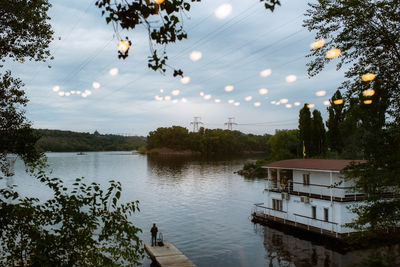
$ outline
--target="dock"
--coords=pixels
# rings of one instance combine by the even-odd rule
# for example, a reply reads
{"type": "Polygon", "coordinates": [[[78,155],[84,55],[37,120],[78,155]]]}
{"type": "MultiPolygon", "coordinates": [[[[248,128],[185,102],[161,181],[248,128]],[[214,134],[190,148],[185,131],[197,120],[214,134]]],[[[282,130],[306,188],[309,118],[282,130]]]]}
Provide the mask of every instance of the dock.
{"type": "Polygon", "coordinates": [[[159,266],[164,267],[195,267],[196,265],[191,262],[185,255],[170,242],[164,242],[164,246],[152,246],[149,242],[144,245],[145,249],[153,261],[157,262],[159,266]]]}

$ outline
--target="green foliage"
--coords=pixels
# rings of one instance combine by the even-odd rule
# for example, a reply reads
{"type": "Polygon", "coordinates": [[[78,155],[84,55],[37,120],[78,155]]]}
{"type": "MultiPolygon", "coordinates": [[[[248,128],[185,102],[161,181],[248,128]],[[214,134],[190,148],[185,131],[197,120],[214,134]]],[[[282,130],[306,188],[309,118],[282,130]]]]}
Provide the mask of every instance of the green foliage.
{"type": "Polygon", "coordinates": [[[262,151],[266,153],[269,151],[267,144],[267,142],[270,136],[266,135],[261,136],[250,134],[245,134],[238,131],[234,131],[218,129],[210,129],[200,128],[199,132],[190,132],[185,128],[178,126],[174,126],[167,128],[158,128],[157,130],[150,132],[147,138],[147,149],[150,150],[156,148],[169,148],[175,150],[188,150],[197,151],[204,155],[236,155],[248,151],[262,151]]]}
{"type": "MultiPolygon", "coordinates": [[[[107,0],[98,0],[95,5],[101,9],[107,23],[113,23],[116,29],[119,25],[122,29],[129,30],[134,30],[138,26],[143,25],[146,29],[149,35],[151,55],[148,58],[148,67],[156,71],[166,72],[166,67],[172,68],[174,76],[183,75],[182,70],[173,68],[167,64],[168,57],[166,53],[166,47],[168,44],[187,39],[187,33],[183,30],[184,18],[187,17],[193,2],[199,2],[202,0],[169,0],[165,1],[161,4],[157,4],[152,0],[131,0],[127,1],[119,0],[115,1],[107,0]]],[[[275,7],[280,4],[280,0],[259,0],[263,2],[267,10],[274,11],[275,7]]],[[[127,53],[119,57],[125,59],[128,55],[127,53]]],[[[130,42],[128,37],[125,38],[130,42]]],[[[135,41],[132,43],[135,45],[135,41]]]]}
{"type": "Polygon", "coordinates": [[[312,117],[308,104],[305,104],[303,108],[299,111],[299,146],[302,152],[303,150],[303,144],[305,149],[305,157],[320,157],[325,155],[326,145],[326,134],[321,114],[318,110],[314,110],[312,117]]]}
{"type": "Polygon", "coordinates": [[[131,136],[127,137],[116,135],[106,134],[108,135],[100,135],[97,131],[93,134],[87,133],[82,133],[67,131],[55,130],[39,129],[34,131],[41,137],[37,143],[37,148],[42,151],[63,152],[90,151],[126,151],[135,150],[146,144],[146,140],[144,137],[136,136],[131,136]]]}
{"type": "Polygon", "coordinates": [[[141,241],[137,235],[142,231],[131,223],[133,213],[139,210],[138,201],[121,204],[118,203],[122,190],[120,182],[110,181],[110,185],[106,190],[102,190],[99,184],[95,183],[87,185],[83,182],[84,178],[77,178],[70,191],[59,178],[48,178],[43,172],[39,172],[37,178],[54,192],[54,197],[46,201],[28,197],[15,199],[11,202],[3,199],[4,193],[0,201],[0,233],[0,264],[4,266],[62,266],[119,266],[128,264],[139,264],[144,254],[141,241]]]}
{"type": "Polygon", "coordinates": [[[27,1],[23,0],[14,0],[4,1],[0,1],[0,32],[2,33],[0,36],[0,59],[4,60],[8,57],[19,61],[23,61],[25,57],[38,61],[44,61],[50,56],[49,45],[52,39],[53,32],[49,23],[48,22],[50,19],[47,13],[51,5],[49,4],[47,0],[31,0],[27,1]]]}
{"type": "MultiPolygon", "coordinates": [[[[384,0],[349,1],[320,0],[315,3],[309,4],[310,8],[307,12],[308,19],[304,21],[304,25],[310,30],[316,31],[316,39],[325,38],[326,44],[322,49],[314,50],[310,55],[315,57],[308,65],[309,74],[313,76],[321,72],[330,60],[325,57],[325,52],[332,47],[341,48],[341,56],[335,61],[338,70],[346,65],[345,77],[348,79],[339,88],[346,90],[345,100],[347,117],[342,116],[344,105],[332,105],[328,122],[328,146],[338,151],[347,146],[346,141],[348,135],[353,135],[353,140],[357,140],[364,158],[369,162],[352,166],[345,171],[346,177],[356,182],[355,190],[365,193],[366,199],[362,206],[354,207],[354,211],[358,214],[358,218],[350,225],[357,229],[367,230],[371,233],[379,235],[383,232],[390,232],[397,223],[397,227],[400,220],[400,215],[398,199],[400,190],[400,57],[400,15],[400,2],[384,0]],[[376,80],[365,82],[359,78],[366,73],[372,73],[376,74],[376,80]],[[375,89],[375,95],[371,97],[365,97],[361,92],[371,88],[375,89]],[[349,133],[340,131],[343,125],[348,129],[355,125],[358,129],[349,133]],[[366,105],[362,102],[367,99],[372,100],[372,104],[366,105]]],[[[333,97],[340,97],[338,93],[333,97]]]]}
{"type": "Polygon", "coordinates": [[[267,143],[271,147],[271,152],[270,159],[274,161],[287,159],[296,158],[298,154],[298,145],[300,142],[298,137],[299,135],[299,130],[276,130],[275,134],[269,139],[267,143]]]}
{"type": "Polygon", "coordinates": [[[307,157],[311,157],[311,151],[312,129],[312,122],[311,113],[307,103],[305,103],[303,108],[299,111],[299,132],[300,144],[302,148],[305,147],[305,153],[307,157]]]}
{"type": "Polygon", "coordinates": [[[331,151],[335,151],[340,153],[344,150],[343,133],[342,124],[344,120],[344,104],[334,104],[334,100],[343,99],[343,98],[339,90],[337,90],[330,100],[331,105],[327,108],[329,113],[329,117],[326,123],[328,129],[327,136],[327,142],[329,147],[331,151]]]}

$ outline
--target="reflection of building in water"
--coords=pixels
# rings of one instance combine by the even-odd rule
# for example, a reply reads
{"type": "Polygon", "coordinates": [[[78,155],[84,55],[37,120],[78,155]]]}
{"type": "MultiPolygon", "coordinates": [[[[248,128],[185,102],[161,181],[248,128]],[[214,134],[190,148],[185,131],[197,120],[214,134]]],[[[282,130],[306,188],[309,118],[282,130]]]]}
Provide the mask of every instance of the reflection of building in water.
{"type": "Polygon", "coordinates": [[[344,266],[354,266],[354,263],[360,262],[360,259],[355,252],[343,254],[313,243],[307,240],[304,240],[269,227],[264,227],[264,246],[266,250],[269,266],[298,266],[302,267],[319,266],[339,267],[344,266]]]}
{"type": "Polygon", "coordinates": [[[293,159],[291,160],[284,160],[271,163],[265,166],[268,172],[268,182],[265,191],[267,195],[265,203],[259,203],[255,205],[256,210],[253,214],[253,220],[262,223],[272,221],[324,235],[332,236],[336,238],[355,230],[344,226],[344,224],[351,222],[357,216],[347,206],[358,203],[364,198],[364,195],[353,191],[354,185],[352,181],[344,180],[340,172],[353,161],[348,160],[301,159],[293,159]]]}

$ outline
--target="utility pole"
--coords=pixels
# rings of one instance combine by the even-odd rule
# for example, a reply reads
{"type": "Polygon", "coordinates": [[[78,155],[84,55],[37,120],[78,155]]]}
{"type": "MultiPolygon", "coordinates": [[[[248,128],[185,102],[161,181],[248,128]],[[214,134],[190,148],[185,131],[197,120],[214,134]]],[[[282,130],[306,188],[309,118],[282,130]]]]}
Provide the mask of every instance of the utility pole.
{"type": "Polygon", "coordinates": [[[194,121],[189,124],[193,125],[193,132],[198,132],[199,128],[199,124],[203,124],[204,123],[200,122],[201,118],[199,117],[194,117],[194,121]]]}
{"type": "Polygon", "coordinates": [[[229,119],[228,117],[228,122],[227,122],[224,124],[228,126],[228,130],[232,130],[233,129],[233,125],[237,125],[238,124],[234,122],[235,117],[234,119],[234,117],[230,117],[229,119]]]}

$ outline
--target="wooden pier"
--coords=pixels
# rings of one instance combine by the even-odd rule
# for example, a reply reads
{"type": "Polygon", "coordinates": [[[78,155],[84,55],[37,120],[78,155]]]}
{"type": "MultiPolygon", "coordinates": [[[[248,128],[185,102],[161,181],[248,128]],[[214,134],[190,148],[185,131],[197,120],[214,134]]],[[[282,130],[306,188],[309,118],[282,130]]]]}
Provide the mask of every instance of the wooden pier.
{"type": "Polygon", "coordinates": [[[153,246],[149,243],[145,243],[145,249],[153,261],[155,261],[162,267],[195,267],[196,265],[191,262],[185,255],[170,242],[164,242],[164,246],[153,246]]]}

